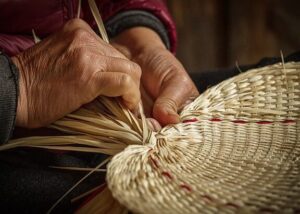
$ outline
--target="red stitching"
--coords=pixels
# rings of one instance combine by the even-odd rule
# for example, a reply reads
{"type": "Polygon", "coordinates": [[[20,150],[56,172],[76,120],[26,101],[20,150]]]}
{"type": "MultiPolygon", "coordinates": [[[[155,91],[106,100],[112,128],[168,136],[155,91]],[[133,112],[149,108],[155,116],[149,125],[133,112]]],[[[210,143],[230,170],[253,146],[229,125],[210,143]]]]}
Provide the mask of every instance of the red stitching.
{"type": "Polygon", "coordinates": [[[189,185],[185,184],[181,184],[180,187],[183,189],[188,190],[186,191],[191,192],[192,190],[192,189],[189,185]]]}
{"type": "Polygon", "coordinates": [[[296,123],[296,121],[294,120],[286,120],[282,121],[282,123],[296,123]]]}
{"type": "MultiPolygon", "coordinates": [[[[191,118],[193,119],[188,119],[181,122],[183,123],[191,123],[200,121],[196,118],[191,118]]],[[[241,120],[238,119],[236,120],[231,121],[231,122],[239,124],[244,124],[249,123],[249,121],[241,120]]],[[[259,121],[255,123],[262,125],[267,124],[271,124],[275,122],[269,121],[259,121]]],[[[213,118],[209,120],[212,122],[219,122],[223,121],[223,119],[217,118],[213,118]]],[[[296,120],[285,120],[283,121],[279,121],[282,123],[296,123],[296,120]]]]}
{"type": "Polygon", "coordinates": [[[162,174],[163,176],[168,177],[171,181],[173,178],[173,176],[171,175],[172,174],[166,171],[163,171],[162,174]]]}
{"type": "Polygon", "coordinates": [[[193,119],[188,119],[183,121],[183,123],[189,123],[196,122],[199,120],[196,118],[191,118],[193,119]]]}
{"type": "Polygon", "coordinates": [[[232,207],[236,209],[239,209],[241,207],[239,206],[238,205],[231,202],[229,202],[225,204],[225,206],[232,207]]]}
{"type": "Polygon", "coordinates": [[[208,202],[214,202],[214,199],[208,195],[203,195],[202,198],[208,202]]]}
{"type": "Polygon", "coordinates": [[[216,122],[221,122],[223,120],[218,118],[217,118],[213,118],[209,121],[216,122]]]}
{"type": "Polygon", "coordinates": [[[155,159],[151,156],[150,155],[150,159],[153,164],[155,167],[155,168],[159,168],[159,165],[155,159]]]}
{"type": "MultiPolygon", "coordinates": [[[[249,123],[249,121],[239,120],[232,120],[234,121],[229,121],[231,122],[239,124],[244,124],[249,123]]],[[[272,124],[275,122],[269,121],[259,121],[255,123],[262,125],[268,124],[272,124]]],[[[285,124],[292,123],[296,123],[296,120],[283,120],[285,121],[280,121],[280,122],[285,124]]],[[[218,118],[213,118],[209,120],[212,122],[219,122],[223,121],[222,119],[218,118]]]]}

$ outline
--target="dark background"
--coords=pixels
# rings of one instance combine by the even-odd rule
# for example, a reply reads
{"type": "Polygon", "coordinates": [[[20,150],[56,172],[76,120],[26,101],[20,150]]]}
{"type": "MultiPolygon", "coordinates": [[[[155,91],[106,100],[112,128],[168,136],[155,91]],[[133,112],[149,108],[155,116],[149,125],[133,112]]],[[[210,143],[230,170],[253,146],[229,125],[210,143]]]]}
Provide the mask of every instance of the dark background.
{"type": "Polygon", "coordinates": [[[300,49],[300,0],[167,0],[169,8],[175,20],[177,27],[179,40],[178,43],[177,56],[190,73],[200,72],[207,70],[218,68],[226,68],[235,66],[236,62],[240,65],[255,63],[259,60],[264,57],[280,56],[280,49],[285,56],[300,49]]]}

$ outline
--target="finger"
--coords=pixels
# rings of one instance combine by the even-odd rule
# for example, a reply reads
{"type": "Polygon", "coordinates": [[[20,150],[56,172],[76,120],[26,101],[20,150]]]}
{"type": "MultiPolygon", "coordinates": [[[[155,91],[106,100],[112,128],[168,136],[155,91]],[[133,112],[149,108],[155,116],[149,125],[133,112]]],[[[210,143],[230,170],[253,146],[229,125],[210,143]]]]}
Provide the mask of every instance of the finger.
{"type": "Polygon", "coordinates": [[[77,61],[81,61],[79,63],[83,69],[85,73],[85,76],[89,77],[89,76],[94,74],[92,73],[103,72],[110,72],[115,73],[113,72],[129,74],[134,81],[137,86],[141,85],[140,84],[141,74],[141,69],[139,65],[133,62],[126,59],[115,58],[113,57],[102,56],[94,50],[88,50],[90,51],[85,51],[85,52],[84,56],[80,56],[77,61]]]}
{"type": "Polygon", "coordinates": [[[157,132],[162,128],[158,121],[152,118],[147,118],[147,123],[149,128],[153,131],[157,132]]]}
{"type": "Polygon", "coordinates": [[[111,43],[112,46],[121,53],[128,59],[132,59],[132,56],[130,51],[129,48],[123,45],[121,45],[117,43],[111,43]]]}
{"type": "Polygon", "coordinates": [[[122,98],[123,102],[129,109],[133,109],[137,107],[140,100],[140,93],[139,88],[133,79],[128,74],[117,72],[98,72],[92,84],[93,86],[94,84],[94,91],[93,93],[97,96],[102,95],[110,97],[120,97],[122,98]]]}
{"type": "Polygon", "coordinates": [[[143,85],[140,86],[140,87],[142,103],[143,104],[144,112],[147,118],[148,117],[152,117],[152,111],[154,103],[153,99],[150,96],[145,89],[143,85]]]}
{"type": "Polygon", "coordinates": [[[181,112],[185,106],[189,105],[190,104],[199,96],[199,92],[194,90],[194,93],[191,94],[182,105],[178,110],[181,112]]]}
{"type": "Polygon", "coordinates": [[[176,77],[163,84],[163,89],[160,94],[160,95],[155,102],[153,109],[153,117],[159,121],[163,125],[178,123],[180,120],[178,113],[178,111],[189,98],[191,96],[196,96],[199,94],[195,86],[189,77],[176,77]]]}
{"type": "Polygon", "coordinates": [[[141,69],[139,65],[133,62],[126,59],[123,59],[111,57],[103,57],[103,59],[105,62],[106,67],[105,70],[107,72],[118,72],[127,74],[132,77],[135,82],[138,86],[140,85],[141,73],[141,69]]]}
{"type": "Polygon", "coordinates": [[[75,31],[78,29],[80,29],[85,30],[89,32],[94,33],[93,29],[90,27],[88,23],[87,23],[83,20],[79,18],[75,18],[70,20],[64,24],[63,30],[66,31],[70,32],[75,31]]]}

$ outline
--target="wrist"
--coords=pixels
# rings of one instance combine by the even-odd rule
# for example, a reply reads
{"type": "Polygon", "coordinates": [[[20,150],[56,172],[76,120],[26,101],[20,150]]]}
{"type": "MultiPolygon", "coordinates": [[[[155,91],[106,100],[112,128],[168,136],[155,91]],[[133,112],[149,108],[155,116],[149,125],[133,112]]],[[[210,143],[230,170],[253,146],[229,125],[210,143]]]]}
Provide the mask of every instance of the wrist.
{"type": "Polygon", "coordinates": [[[25,79],[24,72],[22,68],[23,67],[21,62],[17,55],[16,57],[12,57],[11,59],[19,71],[19,94],[17,106],[16,121],[16,125],[19,126],[25,127],[27,123],[28,119],[28,114],[27,97],[25,79]]]}
{"type": "Polygon", "coordinates": [[[134,58],[142,53],[146,52],[149,50],[158,49],[162,49],[166,50],[167,49],[165,45],[158,34],[153,30],[149,28],[145,27],[134,27],[123,31],[115,37],[113,38],[113,42],[117,44],[118,46],[122,46],[123,51],[121,52],[126,52],[127,57],[130,59],[134,58]]]}

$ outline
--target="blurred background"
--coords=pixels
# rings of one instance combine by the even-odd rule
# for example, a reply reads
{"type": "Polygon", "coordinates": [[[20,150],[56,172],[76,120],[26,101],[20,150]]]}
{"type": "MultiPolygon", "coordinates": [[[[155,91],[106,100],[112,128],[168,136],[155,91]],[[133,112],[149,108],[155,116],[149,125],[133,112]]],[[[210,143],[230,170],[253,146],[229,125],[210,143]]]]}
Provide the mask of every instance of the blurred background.
{"type": "Polygon", "coordinates": [[[225,68],[234,67],[237,61],[239,65],[251,64],[257,62],[264,57],[276,57],[280,56],[280,49],[285,56],[300,49],[300,0],[188,0],[167,0],[170,11],[173,16],[177,26],[179,42],[178,40],[177,56],[184,65],[188,72],[193,73],[218,68],[225,68]]]}

